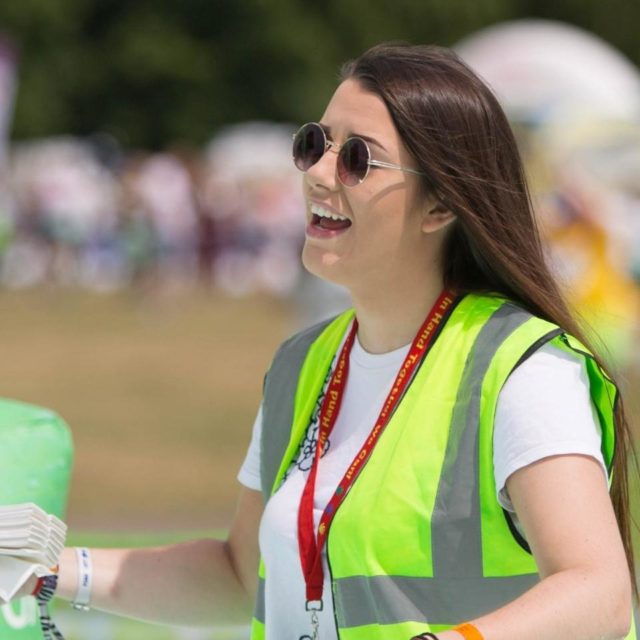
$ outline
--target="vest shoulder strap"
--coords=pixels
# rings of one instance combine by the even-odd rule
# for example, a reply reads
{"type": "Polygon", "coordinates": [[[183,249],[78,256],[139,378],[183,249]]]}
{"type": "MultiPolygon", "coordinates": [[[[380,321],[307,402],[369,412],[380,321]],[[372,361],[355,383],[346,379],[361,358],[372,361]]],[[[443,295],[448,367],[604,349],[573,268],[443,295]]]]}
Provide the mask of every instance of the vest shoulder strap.
{"type": "Polygon", "coordinates": [[[263,413],[261,441],[260,445],[261,457],[261,487],[265,502],[269,497],[278,472],[282,456],[289,442],[294,410],[294,400],[300,372],[311,346],[324,331],[336,318],[334,317],[318,323],[296,334],[284,342],[277,351],[264,380],[262,413],[263,413]]]}

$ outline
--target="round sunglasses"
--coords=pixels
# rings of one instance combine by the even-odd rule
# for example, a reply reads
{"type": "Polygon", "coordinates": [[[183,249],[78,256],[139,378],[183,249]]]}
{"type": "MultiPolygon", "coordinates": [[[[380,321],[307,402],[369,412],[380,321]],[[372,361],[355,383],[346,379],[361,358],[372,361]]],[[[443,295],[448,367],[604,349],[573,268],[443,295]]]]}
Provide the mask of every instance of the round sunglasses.
{"type": "Polygon", "coordinates": [[[364,182],[371,166],[398,170],[423,176],[427,175],[422,172],[395,164],[371,159],[370,148],[365,140],[356,136],[349,138],[341,145],[327,139],[326,133],[320,124],[313,122],[303,125],[293,136],[293,158],[295,166],[301,171],[305,172],[318,162],[328,150],[332,148],[338,152],[337,167],[338,180],[346,187],[352,187],[364,182]]]}

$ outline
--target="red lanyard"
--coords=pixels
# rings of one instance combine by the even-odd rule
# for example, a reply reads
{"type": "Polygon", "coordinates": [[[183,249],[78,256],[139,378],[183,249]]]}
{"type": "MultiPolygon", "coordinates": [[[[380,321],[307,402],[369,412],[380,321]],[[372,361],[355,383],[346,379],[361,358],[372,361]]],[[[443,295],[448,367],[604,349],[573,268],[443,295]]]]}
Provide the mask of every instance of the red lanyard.
{"type": "Polygon", "coordinates": [[[447,310],[454,301],[453,295],[445,290],[439,296],[415,338],[391,388],[372,430],[363,446],[355,457],[336,489],[321,517],[316,538],[314,527],[313,511],[315,487],[318,465],[327,440],[336,422],[343,397],[348,375],[349,357],[357,331],[357,320],[353,322],[352,327],[340,353],[339,358],[328,385],[319,416],[319,432],[314,459],[301,498],[298,515],[298,535],[300,559],[305,580],[307,602],[320,601],[322,597],[323,583],[322,551],[334,516],[361,469],[368,459],[428,348],[447,310]]]}

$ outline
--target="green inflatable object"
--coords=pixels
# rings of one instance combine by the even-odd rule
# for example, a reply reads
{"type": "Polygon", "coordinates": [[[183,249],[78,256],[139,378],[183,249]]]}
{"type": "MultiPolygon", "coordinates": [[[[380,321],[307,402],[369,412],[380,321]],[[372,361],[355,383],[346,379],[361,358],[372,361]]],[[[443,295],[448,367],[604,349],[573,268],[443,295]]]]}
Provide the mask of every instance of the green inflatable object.
{"type": "MultiPolygon", "coordinates": [[[[70,430],[64,421],[52,411],[35,406],[15,401],[0,399],[0,504],[6,505],[27,502],[34,502],[46,511],[64,519],[73,457],[73,448],[70,430]]],[[[0,638],[14,640],[42,640],[35,599],[28,597],[0,607],[0,638]]]]}

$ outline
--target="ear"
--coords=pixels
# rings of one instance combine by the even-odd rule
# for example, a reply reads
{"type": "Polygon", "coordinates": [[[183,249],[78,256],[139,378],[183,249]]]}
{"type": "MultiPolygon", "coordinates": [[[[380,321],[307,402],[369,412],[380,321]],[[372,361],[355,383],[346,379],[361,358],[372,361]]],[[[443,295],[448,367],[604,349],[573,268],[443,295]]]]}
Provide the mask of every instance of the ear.
{"type": "Polygon", "coordinates": [[[430,202],[423,212],[421,227],[423,233],[433,233],[443,229],[456,219],[455,214],[448,209],[444,204],[437,202],[439,203],[430,202]]]}

